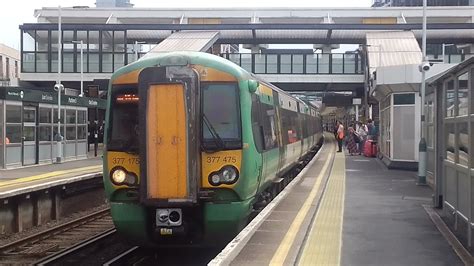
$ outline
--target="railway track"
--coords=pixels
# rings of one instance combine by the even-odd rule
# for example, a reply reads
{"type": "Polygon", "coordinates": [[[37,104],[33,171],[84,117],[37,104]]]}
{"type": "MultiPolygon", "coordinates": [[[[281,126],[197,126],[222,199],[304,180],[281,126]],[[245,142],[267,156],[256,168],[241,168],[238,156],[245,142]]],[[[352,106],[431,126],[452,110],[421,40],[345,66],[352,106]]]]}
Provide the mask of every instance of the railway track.
{"type": "Polygon", "coordinates": [[[51,258],[58,256],[58,254],[69,253],[78,246],[88,243],[99,237],[103,237],[114,232],[114,227],[110,213],[110,209],[107,208],[57,226],[0,247],[0,264],[36,264],[46,262],[51,258]]]}

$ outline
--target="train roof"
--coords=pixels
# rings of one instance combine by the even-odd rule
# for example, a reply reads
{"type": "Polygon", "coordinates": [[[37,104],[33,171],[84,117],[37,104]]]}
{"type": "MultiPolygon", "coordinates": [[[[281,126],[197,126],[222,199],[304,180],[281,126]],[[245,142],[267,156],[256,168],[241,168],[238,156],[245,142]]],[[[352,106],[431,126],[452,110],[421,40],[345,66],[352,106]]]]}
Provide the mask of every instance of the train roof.
{"type": "Polygon", "coordinates": [[[121,68],[113,74],[111,80],[115,79],[116,77],[142,68],[156,66],[162,66],[185,65],[192,64],[201,65],[214,68],[231,74],[237,78],[237,80],[246,80],[252,78],[251,74],[239,66],[228,60],[216,55],[201,52],[185,51],[178,51],[174,52],[154,53],[148,56],[121,68]]]}

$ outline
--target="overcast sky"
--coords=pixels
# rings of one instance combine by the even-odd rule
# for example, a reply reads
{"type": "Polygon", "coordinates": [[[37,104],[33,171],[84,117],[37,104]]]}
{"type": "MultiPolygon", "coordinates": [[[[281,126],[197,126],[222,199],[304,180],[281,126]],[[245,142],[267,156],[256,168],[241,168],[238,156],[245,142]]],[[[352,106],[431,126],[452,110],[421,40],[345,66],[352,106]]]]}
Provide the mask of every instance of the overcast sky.
{"type": "MultiPolygon", "coordinates": [[[[147,0],[130,0],[137,7],[146,7],[167,8],[178,7],[182,8],[191,7],[281,7],[288,7],[290,2],[292,7],[368,7],[372,4],[372,0],[295,0],[289,1],[267,0],[241,0],[237,1],[215,0],[157,0],[153,1],[147,0]]],[[[37,22],[33,15],[35,9],[39,9],[43,7],[56,7],[60,5],[64,7],[77,6],[86,6],[95,7],[95,0],[3,0],[0,19],[0,43],[19,49],[20,45],[20,33],[18,26],[24,23],[37,22]]]]}

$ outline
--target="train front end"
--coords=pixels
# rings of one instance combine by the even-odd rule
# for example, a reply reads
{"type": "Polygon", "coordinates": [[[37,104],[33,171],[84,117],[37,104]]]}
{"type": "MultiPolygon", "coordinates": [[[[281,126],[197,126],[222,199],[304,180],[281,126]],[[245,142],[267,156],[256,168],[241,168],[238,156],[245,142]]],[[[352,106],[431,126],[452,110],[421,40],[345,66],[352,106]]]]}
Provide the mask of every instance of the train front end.
{"type": "Polygon", "coordinates": [[[114,74],[109,91],[109,106],[107,116],[107,142],[104,160],[104,181],[115,225],[119,232],[138,243],[157,244],[217,243],[235,235],[245,223],[251,210],[252,200],[251,194],[255,194],[256,180],[242,178],[250,169],[244,169],[242,162],[246,135],[242,128],[241,98],[250,96],[241,94],[242,84],[234,75],[219,68],[212,55],[185,55],[177,53],[156,58],[144,59],[114,74]]]}

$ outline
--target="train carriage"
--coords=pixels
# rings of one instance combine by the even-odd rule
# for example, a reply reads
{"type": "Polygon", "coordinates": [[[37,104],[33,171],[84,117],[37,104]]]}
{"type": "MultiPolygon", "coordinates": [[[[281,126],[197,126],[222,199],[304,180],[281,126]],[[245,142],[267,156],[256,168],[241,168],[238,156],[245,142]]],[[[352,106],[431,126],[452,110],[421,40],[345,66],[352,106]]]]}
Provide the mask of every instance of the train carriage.
{"type": "Polygon", "coordinates": [[[209,54],[197,52],[172,52],[153,55],[120,69],[112,75],[109,90],[106,130],[106,153],[104,157],[104,180],[107,196],[110,202],[113,219],[118,231],[131,239],[144,244],[201,243],[216,243],[227,240],[239,232],[246,224],[251,213],[273,196],[275,184],[284,179],[286,173],[306,155],[322,138],[321,120],[316,108],[259,79],[228,60],[209,54]]]}

